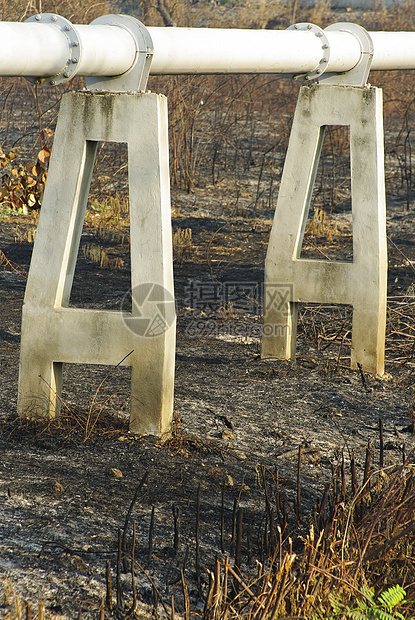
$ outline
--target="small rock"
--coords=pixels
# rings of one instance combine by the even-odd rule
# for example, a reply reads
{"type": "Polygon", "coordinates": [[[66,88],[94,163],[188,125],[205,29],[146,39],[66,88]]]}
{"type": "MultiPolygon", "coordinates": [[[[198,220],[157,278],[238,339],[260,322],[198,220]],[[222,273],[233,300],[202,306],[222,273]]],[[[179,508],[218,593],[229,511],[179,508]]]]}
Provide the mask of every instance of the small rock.
{"type": "Polygon", "coordinates": [[[81,557],[77,555],[72,555],[65,552],[60,555],[58,560],[59,564],[63,565],[65,567],[69,568],[71,567],[83,573],[87,573],[88,569],[87,565],[81,557]]]}
{"type": "Polygon", "coordinates": [[[380,375],[376,376],[376,378],[377,380],[383,382],[389,382],[393,380],[393,376],[389,373],[385,372],[383,375],[379,376],[380,375]]]}
{"type": "Polygon", "coordinates": [[[317,365],[317,361],[312,358],[308,359],[299,360],[302,367],[309,369],[314,369],[317,365]]]}
{"type": "Polygon", "coordinates": [[[70,561],[70,565],[78,571],[84,573],[88,572],[88,568],[85,562],[80,556],[76,555],[75,555],[71,557],[70,561]]]}
{"type": "Polygon", "coordinates": [[[234,426],[232,420],[226,416],[221,415],[217,415],[217,417],[228,429],[233,430],[234,428],[234,426]]]}
{"type": "Polygon", "coordinates": [[[119,479],[123,477],[123,475],[120,469],[116,468],[110,468],[108,472],[111,477],[117,478],[119,479]]]}
{"type": "Polygon", "coordinates": [[[53,492],[58,493],[63,493],[64,491],[64,487],[58,481],[54,480],[51,483],[51,488],[53,492]]]}
{"type": "Polygon", "coordinates": [[[207,471],[208,475],[215,476],[221,476],[222,474],[222,470],[218,467],[212,467],[207,471]]]}

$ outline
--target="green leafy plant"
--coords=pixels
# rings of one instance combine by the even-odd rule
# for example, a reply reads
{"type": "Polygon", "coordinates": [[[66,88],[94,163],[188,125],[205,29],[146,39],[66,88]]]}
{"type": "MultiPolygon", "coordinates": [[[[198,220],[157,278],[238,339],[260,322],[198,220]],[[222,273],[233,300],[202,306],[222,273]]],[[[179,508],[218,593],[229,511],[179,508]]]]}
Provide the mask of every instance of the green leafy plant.
{"type": "Polygon", "coordinates": [[[332,620],[339,618],[350,620],[405,620],[403,615],[395,609],[405,601],[406,591],[399,585],[395,585],[382,592],[375,601],[374,588],[363,587],[362,592],[364,598],[360,601],[356,601],[355,606],[351,607],[344,603],[341,596],[336,593],[329,593],[328,598],[331,609],[328,616],[326,610],[320,610],[312,616],[312,620],[332,620]]]}

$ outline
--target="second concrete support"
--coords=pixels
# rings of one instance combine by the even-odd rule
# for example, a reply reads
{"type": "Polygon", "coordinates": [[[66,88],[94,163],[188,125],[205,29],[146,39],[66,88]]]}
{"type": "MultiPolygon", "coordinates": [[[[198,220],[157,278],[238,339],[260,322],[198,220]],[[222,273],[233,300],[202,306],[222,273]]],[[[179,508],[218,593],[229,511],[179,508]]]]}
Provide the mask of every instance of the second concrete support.
{"type": "Polygon", "coordinates": [[[263,339],[262,346],[262,358],[289,358],[295,355],[298,302],[349,304],[353,306],[351,366],[355,367],[359,362],[366,371],[382,375],[384,370],[387,280],[387,257],[382,102],[382,92],[378,88],[316,85],[301,88],[290,138],[266,260],[263,339]],[[344,125],[350,127],[351,184],[353,231],[353,262],[301,259],[300,254],[326,125],[344,125]]]}

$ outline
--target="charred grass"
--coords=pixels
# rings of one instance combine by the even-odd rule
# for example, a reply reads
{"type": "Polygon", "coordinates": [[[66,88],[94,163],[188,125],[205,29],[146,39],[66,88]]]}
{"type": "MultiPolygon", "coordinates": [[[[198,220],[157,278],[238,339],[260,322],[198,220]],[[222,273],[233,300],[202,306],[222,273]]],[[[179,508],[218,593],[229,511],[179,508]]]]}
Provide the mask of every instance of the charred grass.
{"type": "MultiPolygon", "coordinates": [[[[323,454],[316,487],[306,483],[316,477],[313,460],[319,450],[291,438],[283,454],[293,461],[288,471],[255,444],[250,451],[232,440],[236,416],[224,413],[218,400],[207,403],[222,431],[217,435],[194,430],[182,410],[176,413],[171,436],[161,441],[131,436],[126,415],[115,411],[100,382],[90,403],[79,406],[63,401],[61,417],[45,421],[17,418],[9,410],[0,427],[4,446],[40,446],[57,455],[63,446],[75,455],[82,445],[98,458],[98,451],[115,454],[123,444],[140,463],[140,480],[124,489],[117,534],[97,552],[54,540],[43,541],[37,556],[82,572],[88,564],[102,583],[102,597],[89,598],[74,594],[72,602],[60,607],[27,601],[14,591],[18,584],[4,580],[2,612],[5,618],[85,617],[121,619],[147,617],[262,620],[285,618],[315,620],[334,618],[415,618],[414,515],[415,508],[414,461],[410,446],[413,435],[413,380],[415,344],[414,260],[412,235],[413,189],[412,129],[415,121],[411,74],[396,72],[373,77],[385,90],[387,189],[392,215],[389,232],[389,282],[386,350],[389,376],[386,389],[360,369],[353,376],[368,399],[367,409],[379,399],[382,391],[406,390],[406,425],[386,440],[382,419],[359,455],[350,440],[327,459],[323,454]],[[166,492],[172,464],[185,473],[166,492]],[[146,507],[151,520],[134,520],[138,505],[146,507]],[[386,459],[393,443],[396,457],[392,464],[386,459]]],[[[190,320],[182,292],[188,276],[222,282],[227,278],[246,279],[261,272],[296,99],[298,86],[276,76],[152,78],[150,88],[168,95],[170,110],[171,175],[173,187],[173,234],[181,329],[190,320]]],[[[21,215],[25,195],[41,201],[41,186],[32,191],[36,173],[44,184],[47,162],[44,155],[50,147],[62,90],[44,91],[28,83],[5,80],[1,86],[3,220],[15,222],[14,243],[0,250],[0,267],[23,282],[29,264],[20,265],[19,254],[33,242],[35,224],[21,215]]],[[[241,389],[248,380],[255,388],[286,375],[293,381],[306,369],[332,382],[350,381],[351,309],[305,305],[300,311],[298,356],[293,363],[259,366],[251,360],[242,373],[232,357],[234,380],[241,389]]],[[[98,160],[87,217],[81,262],[86,273],[125,272],[129,262],[128,204],[120,189],[126,167],[115,150],[98,160]]],[[[303,248],[312,257],[339,258],[352,237],[347,212],[348,137],[334,129],[324,149],[303,248]]],[[[238,3],[238,26],[284,28],[294,21],[312,21],[322,25],[350,18],[330,13],[322,3],[313,11],[296,3],[274,9],[268,3],[238,3]]],[[[72,3],[70,15],[65,3],[0,3],[2,19],[21,19],[39,10],[57,11],[77,24],[109,11],[106,3],[72,3]]],[[[415,30],[412,3],[399,3],[390,11],[382,7],[353,19],[371,30],[415,30]]],[[[195,25],[197,19],[232,26],[236,17],[221,4],[215,18],[210,5],[200,2],[199,16],[183,1],[169,7],[180,25],[195,25]]],[[[221,305],[210,316],[228,332],[238,323],[257,324],[260,319],[221,305]]],[[[158,24],[159,14],[148,4],[142,3],[147,25],[158,24]]],[[[212,335],[206,332],[201,340],[215,361],[212,335]]],[[[335,421],[336,411],[328,399],[324,406],[335,421]]],[[[196,358],[191,373],[204,364],[196,358]]],[[[244,358],[241,347],[233,357],[244,358]]],[[[219,378],[205,372],[211,382],[219,378]]]]}

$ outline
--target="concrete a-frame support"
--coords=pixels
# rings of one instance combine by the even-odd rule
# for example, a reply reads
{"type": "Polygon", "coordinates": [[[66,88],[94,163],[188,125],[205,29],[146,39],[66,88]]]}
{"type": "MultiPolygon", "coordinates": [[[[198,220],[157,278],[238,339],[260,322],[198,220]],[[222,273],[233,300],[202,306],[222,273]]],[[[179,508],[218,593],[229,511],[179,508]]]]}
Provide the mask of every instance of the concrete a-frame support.
{"type": "Polygon", "coordinates": [[[138,433],[161,435],[169,430],[173,411],[175,332],[168,150],[167,101],[163,95],[147,94],[72,92],[63,95],[48,177],[29,274],[23,308],[18,409],[28,415],[53,417],[58,414],[63,362],[117,365],[121,360],[132,369],[130,430],[138,433]],[[128,146],[131,257],[132,312],[103,311],[68,307],[77,256],[98,141],[126,142],[128,146]],[[158,329],[146,329],[151,319],[158,320],[158,329]]]}
{"type": "Polygon", "coordinates": [[[384,370],[387,280],[387,258],[382,106],[382,91],[372,87],[315,85],[301,88],[293,123],[265,265],[264,319],[262,349],[262,358],[289,359],[295,355],[297,323],[297,307],[299,302],[352,304],[353,310],[351,366],[355,367],[359,362],[366,371],[382,375],[384,370]],[[350,127],[351,184],[353,224],[353,263],[302,259],[300,254],[324,133],[326,125],[345,125],[350,127]]]}

